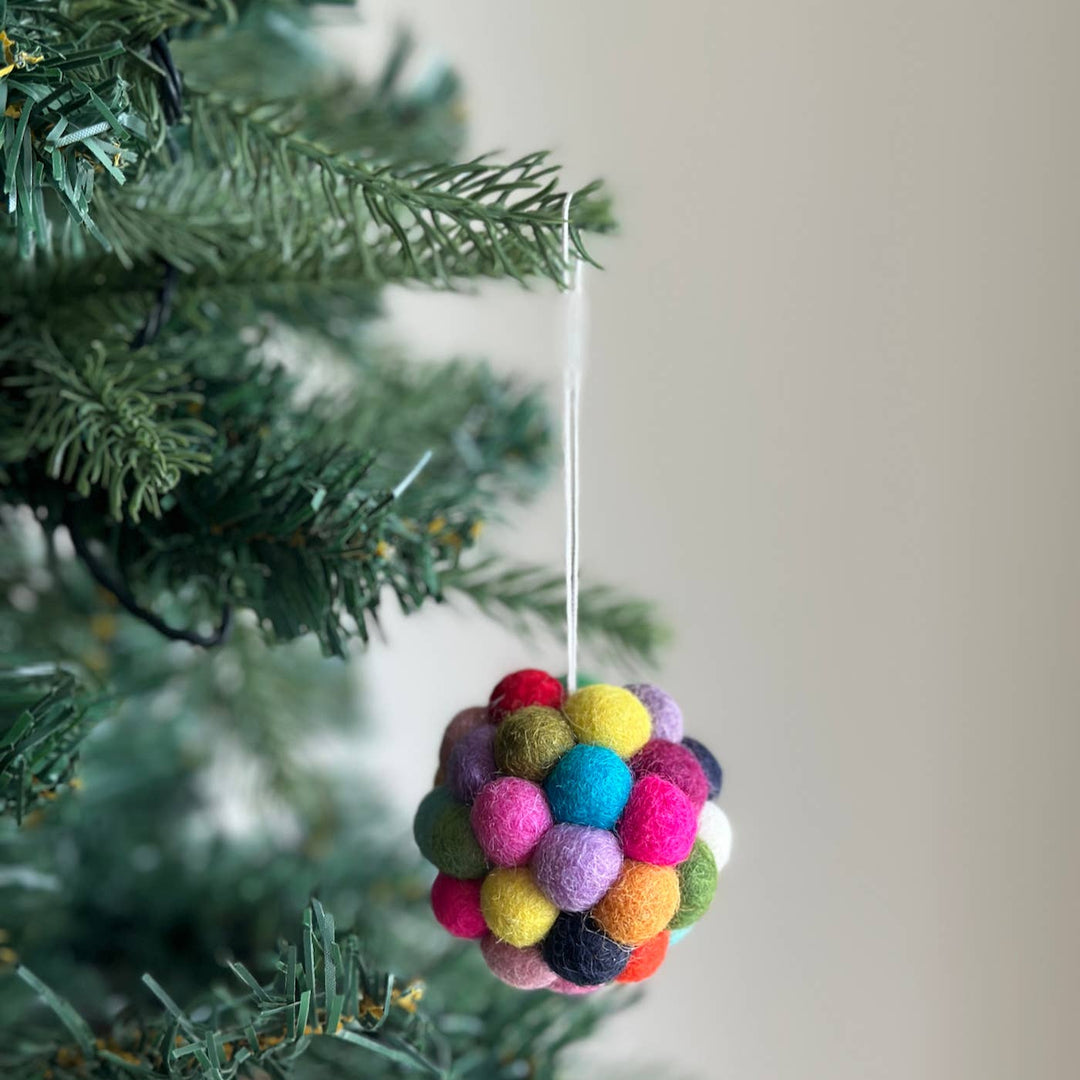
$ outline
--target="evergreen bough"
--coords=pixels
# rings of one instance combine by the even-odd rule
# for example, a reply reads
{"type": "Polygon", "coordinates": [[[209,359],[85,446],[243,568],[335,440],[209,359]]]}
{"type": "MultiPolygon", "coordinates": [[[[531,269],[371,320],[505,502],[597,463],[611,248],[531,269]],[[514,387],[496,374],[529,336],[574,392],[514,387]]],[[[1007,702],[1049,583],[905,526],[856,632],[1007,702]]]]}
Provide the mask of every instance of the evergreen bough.
{"type": "MultiPolygon", "coordinates": [[[[0,1071],[6,1077],[442,1076],[488,1078],[559,1076],[563,1051],[614,1005],[510,992],[430,925],[421,870],[372,785],[326,772],[356,728],[356,684],[341,661],[351,640],[366,642],[388,591],[406,612],[459,595],[520,631],[563,630],[562,576],[475,551],[486,523],[543,486],[552,460],[552,425],[541,393],[469,360],[419,364],[373,344],[366,328],[388,283],[457,290],[483,278],[563,281],[559,169],[541,152],[509,162],[462,158],[462,91],[453,71],[438,69],[414,87],[402,83],[412,41],[401,35],[379,74],[359,81],[319,46],[319,21],[347,17],[292,0],[0,0],[0,807],[0,1071]],[[339,938],[331,910],[355,932],[339,938]]],[[[616,660],[651,661],[664,638],[648,604],[592,583],[581,594],[582,641],[616,660]]],[[[608,201],[598,184],[577,191],[570,206],[573,257],[590,260],[584,237],[611,229],[608,201]]]]}

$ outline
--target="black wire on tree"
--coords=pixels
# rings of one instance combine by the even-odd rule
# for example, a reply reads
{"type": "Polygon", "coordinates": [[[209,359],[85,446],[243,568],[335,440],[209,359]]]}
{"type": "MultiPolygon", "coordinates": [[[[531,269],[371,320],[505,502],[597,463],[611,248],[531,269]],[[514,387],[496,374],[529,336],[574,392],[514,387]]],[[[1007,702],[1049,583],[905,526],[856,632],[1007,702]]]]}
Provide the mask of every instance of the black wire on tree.
{"type": "MultiPolygon", "coordinates": [[[[140,605],[126,584],[113,578],[93,553],[70,512],[65,514],[64,519],[77,554],[96,582],[115,596],[118,602],[129,612],[169,639],[209,648],[222,644],[230,633],[232,622],[232,607],[228,604],[224,605],[218,628],[208,635],[193,630],[173,628],[153,612],[140,605]]],[[[162,71],[159,89],[165,119],[170,128],[183,118],[182,79],[172,59],[167,33],[158,36],[150,43],[150,57],[162,71]]],[[[154,303],[143,325],[132,340],[131,349],[139,349],[153,342],[168,320],[179,283],[179,273],[175,266],[163,259],[164,270],[163,279],[154,303]]],[[[167,134],[166,145],[171,160],[175,163],[179,155],[175,141],[167,134]]]]}
{"type": "Polygon", "coordinates": [[[228,637],[232,623],[232,612],[231,605],[226,604],[222,611],[221,620],[216,630],[207,635],[194,630],[173,628],[153,612],[141,606],[126,585],[112,578],[90,549],[71,515],[65,515],[65,521],[76,552],[96,582],[115,596],[118,602],[130,613],[145,622],[167,638],[209,648],[221,644],[228,637]]]}

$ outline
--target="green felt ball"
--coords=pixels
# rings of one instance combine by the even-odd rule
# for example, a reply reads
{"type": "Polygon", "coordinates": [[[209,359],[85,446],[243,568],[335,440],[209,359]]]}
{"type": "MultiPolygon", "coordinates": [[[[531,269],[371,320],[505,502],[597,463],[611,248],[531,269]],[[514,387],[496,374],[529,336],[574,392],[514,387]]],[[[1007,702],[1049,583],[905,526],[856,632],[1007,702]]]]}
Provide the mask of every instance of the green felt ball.
{"type": "MultiPolygon", "coordinates": [[[[593,675],[583,672],[577,672],[576,685],[575,689],[587,686],[599,684],[602,680],[592,676],[593,675]]],[[[562,674],[558,680],[569,693],[568,680],[568,675],[562,674]]]]}
{"type": "Polygon", "coordinates": [[[680,906],[668,926],[668,930],[678,930],[691,926],[705,913],[712,901],[717,887],[718,872],[714,856],[706,844],[700,839],[695,841],[691,854],[685,861],[677,866],[680,889],[680,906]]]}
{"type": "Polygon", "coordinates": [[[431,860],[438,869],[454,878],[471,879],[482,877],[487,869],[486,860],[470,824],[470,807],[455,801],[443,807],[433,822],[431,837],[431,860]]]}
{"type": "Polygon", "coordinates": [[[501,772],[538,783],[543,781],[564,753],[575,745],[575,739],[568,723],[558,710],[541,706],[529,706],[513,712],[499,725],[495,737],[494,749],[496,764],[501,772]]]}
{"type": "Polygon", "coordinates": [[[435,822],[445,808],[453,804],[455,800],[445,786],[437,786],[425,795],[416,812],[413,824],[413,833],[415,841],[422,855],[430,862],[435,862],[432,844],[432,835],[435,822]]]}

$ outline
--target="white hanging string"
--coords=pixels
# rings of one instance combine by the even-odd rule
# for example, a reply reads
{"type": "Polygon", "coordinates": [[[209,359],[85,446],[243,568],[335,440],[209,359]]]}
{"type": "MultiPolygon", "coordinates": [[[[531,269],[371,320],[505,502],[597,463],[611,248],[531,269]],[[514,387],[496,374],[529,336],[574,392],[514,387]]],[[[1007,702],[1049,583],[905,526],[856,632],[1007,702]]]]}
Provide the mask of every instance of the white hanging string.
{"type": "Polygon", "coordinates": [[[564,286],[568,294],[565,315],[563,441],[563,462],[566,529],[565,555],[567,646],[567,690],[572,693],[577,689],[578,607],[580,568],[579,532],[580,486],[579,452],[580,448],[580,403],[585,357],[587,318],[583,279],[583,262],[576,256],[571,264],[570,213],[573,194],[568,193],[563,203],[562,252],[564,268],[564,286]]]}

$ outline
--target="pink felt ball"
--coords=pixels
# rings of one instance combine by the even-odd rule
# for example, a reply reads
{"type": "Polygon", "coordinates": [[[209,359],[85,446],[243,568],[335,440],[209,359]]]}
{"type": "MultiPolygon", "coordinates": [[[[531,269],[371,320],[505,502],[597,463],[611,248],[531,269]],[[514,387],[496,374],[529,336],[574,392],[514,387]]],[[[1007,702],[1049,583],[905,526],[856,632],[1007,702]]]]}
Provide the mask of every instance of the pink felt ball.
{"type": "Polygon", "coordinates": [[[468,732],[490,722],[486,706],[466,708],[457,713],[446,727],[441,741],[438,758],[440,766],[445,768],[454,745],[468,732]]]}
{"type": "Polygon", "coordinates": [[[626,858],[662,866],[671,866],[686,860],[694,844],[697,816],[688,796],[674,784],[658,776],[648,775],[638,780],[633,786],[619,825],[619,832],[626,858]]]}
{"type": "Polygon", "coordinates": [[[584,986],[578,985],[561,978],[557,978],[546,988],[552,991],[566,995],[585,995],[593,993],[603,988],[604,984],[588,986],[584,986]]]}
{"type": "Polygon", "coordinates": [[[487,927],[481,911],[480,902],[481,881],[477,879],[471,880],[461,880],[440,872],[435,879],[431,891],[431,905],[436,918],[449,933],[459,938],[476,939],[487,933],[487,927]]]}
{"type": "Polygon", "coordinates": [[[709,797],[709,783],[697,758],[691,750],[681,744],[654,737],[628,762],[636,780],[651,774],[672,782],[686,794],[697,813],[709,797]]]}
{"type": "Polygon", "coordinates": [[[517,777],[509,776],[494,780],[481,789],[475,798],[471,813],[471,824],[480,847],[491,864],[502,867],[522,866],[526,864],[540,840],[553,824],[552,815],[543,789],[531,782],[517,777]]]}
{"type": "Polygon", "coordinates": [[[556,977],[554,973],[545,963],[537,947],[517,948],[489,933],[480,941],[480,948],[484,959],[492,973],[505,984],[519,989],[528,990],[544,988],[552,984],[556,977]]]}

